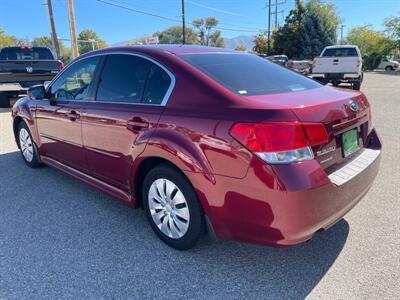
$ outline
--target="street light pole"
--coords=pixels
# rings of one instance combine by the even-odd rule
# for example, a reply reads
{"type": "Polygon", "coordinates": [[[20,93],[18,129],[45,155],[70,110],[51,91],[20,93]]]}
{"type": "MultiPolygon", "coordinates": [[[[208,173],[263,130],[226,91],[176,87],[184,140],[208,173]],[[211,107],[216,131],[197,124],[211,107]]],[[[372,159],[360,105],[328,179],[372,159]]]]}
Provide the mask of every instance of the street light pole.
{"type": "Polygon", "coordinates": [[[268,5],[268,25],[267,40],[268,38],[267,43],[267,55],[269,55],[270,51],[270,39],[271,23],[271,0],[269,0],[268,5]]]}
{"type": "Polygon", "coordinates": [[[181,3],[182,13],[182,44],[185,44],[186,42],[186,38],[185,21],[185,0],[183,0],[181,1],[182,5],[181,3]]]}
{"type": "Polygon", "coordinates": [[[52,43],[53,47],[56,52],[57,56],[57,58],[60,58],[61,54],[60,53],[60,49],[58,41],[57,36],[54,19],[52,5],[51,0],[47,0],[46,4],[47,4],[48,13],[50,26],[51,31],[51,35],[52,43]]]}
{"type": "Polygon", "coordinates": [[[96,50],[95,49],[95,44],[94,46],[95,40],[93,39],[89,39],[87,40],[91,43],[92,47],[92,51],[96,50]]]}
{"type": "Polygon", "coordinates": [[[341,34],[340,43],[342,46],[343,42],[343,28],[347,25],[341,24],[341,34]]]}
{"type": "Polygon", "coordinates": [[[72,54],[73,58],[76,58],[78,55],[79,57],[79,51],[78,46],[76,33],[75,18],[74,8],[73,4],[73,0],[68,0],[68,8],[70,27],[71,40],[71,44],[72,54]]]}

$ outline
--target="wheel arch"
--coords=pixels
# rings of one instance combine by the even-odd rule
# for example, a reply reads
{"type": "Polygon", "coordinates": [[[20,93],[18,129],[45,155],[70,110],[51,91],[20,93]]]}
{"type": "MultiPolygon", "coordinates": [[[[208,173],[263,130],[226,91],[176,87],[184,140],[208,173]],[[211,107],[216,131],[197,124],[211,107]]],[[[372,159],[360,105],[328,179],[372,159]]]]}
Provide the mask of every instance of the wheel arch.
{"type": "Polygon", "coordinates": [[[19,149],[20,147],[18,136],[18,128],[21,122],[25,122],[23,118],[20,116],[16,116],[13,121],[13,131],[15,140],[18,147],[19,149]]]}
{"type": "Polygon", "coordinates": [[[204,213],[207,214],[208,208],[208,203],[203,203],[202,199],[199,195],[191,180],[190,179],[181,168],[169,160],[165,158],[158,156],[150,156],[146,157],[142,157],[135,165],[133,169],[132,174],[131,188],[133,199],[134,197],[133,206],[136,208],[143,207],[142,199],[141,195],[142,193],[142,189],[145,177],[150,170],[162,164],[166,164],[178,172],[185,177],[193,189],[199,201],[204,213]]]}
{"type": "Polygon", "coordinates": [[[29,99],[25,97],[18,100],[12,109],[13,124],[13,128],[14,136],[16,141],[19,148],[18,138],[17,133],[18,135],[18,127],[21,122],[25,123],[30,131],[34,142],[35,142],[37,146],[39,141],[37,129],[35,122],[35,111],[36,103],[34,103],[29,99]]]}

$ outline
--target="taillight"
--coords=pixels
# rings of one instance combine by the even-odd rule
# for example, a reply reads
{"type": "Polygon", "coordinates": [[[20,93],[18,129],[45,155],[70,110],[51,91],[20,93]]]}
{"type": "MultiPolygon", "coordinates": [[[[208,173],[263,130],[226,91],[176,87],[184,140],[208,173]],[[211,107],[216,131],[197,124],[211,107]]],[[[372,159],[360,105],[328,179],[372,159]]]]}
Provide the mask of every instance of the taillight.
{"type": "Polygon", "coordinates": [[[237,123],[231,129],[231,135],[239,142],[248,149],[269,163],[289,163],[313,159],[314,157],[311,147],[328,142],[328,136],[323,124],[315,123],[283,122],[277,123],[237,123]]]}
{"type": "Polygon", "coordinates": [[[311,63],[311,68],[315,68],[316,66],[316,60],[313,60],[312,65],[311,63]]]}
{"type": "Polygon", "coordinates": [[[360,67],[361,63],[360,59],[359,61],[358,59],[357,64],[357,65],[355,66],[360,67]]]}
{"type": "Polygon", "coordinates": [[[58,67],[58,71],[62,71],[64,69],[64,65],[62,62],[58,67]]]}
{"type": "Polygon", "coordinates": [[[306,133],[309,142],[311,146],[315,146],[327,143],[329,140],[329,138],[324,125],[320,123],[302,123],[302,125],[306,133]]]}

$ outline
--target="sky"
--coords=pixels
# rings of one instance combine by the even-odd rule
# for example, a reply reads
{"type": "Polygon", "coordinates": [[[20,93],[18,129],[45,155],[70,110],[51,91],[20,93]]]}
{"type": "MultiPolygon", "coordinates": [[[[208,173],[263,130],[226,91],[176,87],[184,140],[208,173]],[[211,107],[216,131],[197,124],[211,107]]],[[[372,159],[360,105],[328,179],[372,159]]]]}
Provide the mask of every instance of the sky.
{"type": "MultiPolygon", "coordinates": [[[[89,28],[97,32],[102,39],[109,45],[137,38],[150,36],[155,32],[176,25],[180,25],[181,11],[181,0],[102,0],[160,16],[165,19],[123,9],[103,3],[98,0],[74,0],[77,31],[89,28]]],[[[216,17],[220,22],[219,26],[224,37],[232,38],[241,35],[255,35],[258,31],[267,27],[268,17],[267,0],[185,0],[187,23],[191,23],[193,19],[210,16],[216,17]]],[[[31,39],[36,36],[50,35],[47,8],[44,4],[46,0],[0,0],[0,26],[7,34],[22,38],[31,39]]],[[[337,11],[344,24],[344,36],[353,26],[371,24],[375,30],[383,30],[382,22],[386,17],[400,14],[400,0],[330,0],[337,5],[337,11]]],[[[59,38],[66,39],[70,38],[67,7],[67,0],[52,0],[57,33],[59,38]]],[[[277,0],[279,4],[278,23],[283,25],[285,17],[295,4],[295,0],[277,0]]],[[[276,9],[272,6],[272,12],[276,9]]]]}

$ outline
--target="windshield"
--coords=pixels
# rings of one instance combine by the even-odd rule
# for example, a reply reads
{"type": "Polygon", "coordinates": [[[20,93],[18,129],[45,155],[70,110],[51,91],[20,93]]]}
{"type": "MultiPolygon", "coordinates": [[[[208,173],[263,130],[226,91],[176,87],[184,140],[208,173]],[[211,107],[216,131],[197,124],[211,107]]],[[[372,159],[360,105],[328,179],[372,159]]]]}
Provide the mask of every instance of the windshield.
{"type": "Polygon", "coordinates": [[[34,47],[11,47],[9,48],[3,48],[0,53],[0,60],[54,60],[54,58],[51,52],[48,48],[34,47]]]}
{"type": "Polygon", "coordinates": [[[227,54],[187,54],[178,56],[237,95],[249,96],[260,95],[294,92],[302,91],[321,87],[320,84],[296,73],[288,70],[256,55],[231,53],[227,54]]]}
{"type": "Polygon", "coordinates": [[[325,50],[322,55],[324,57],[357,57],[358,55],[357,50],[354,48],[329,48],[325,50]]]}

